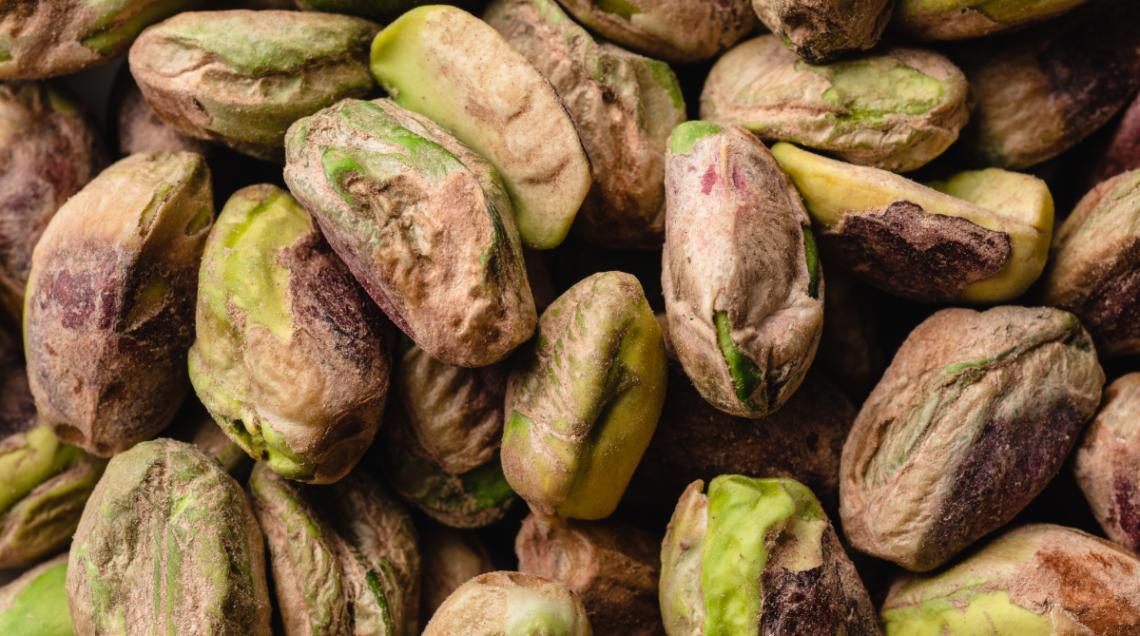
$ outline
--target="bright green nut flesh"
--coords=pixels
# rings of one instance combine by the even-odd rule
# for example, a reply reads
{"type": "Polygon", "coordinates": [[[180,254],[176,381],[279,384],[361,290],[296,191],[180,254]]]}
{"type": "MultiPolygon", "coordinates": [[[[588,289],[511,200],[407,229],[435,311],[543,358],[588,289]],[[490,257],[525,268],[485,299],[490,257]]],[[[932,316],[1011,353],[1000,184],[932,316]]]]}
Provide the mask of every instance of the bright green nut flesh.
{"type": "Polygon", "coordinates": [[[973,38],[1011,31],[1033,23],[1051,19],[1073,9],[1089,0],[898,0],[890,26],[892,31],[920,40],[956,40],[973,38]]]}
{"type": "Polygon", "coordinates": [[[575,594],[558,582],[538,576],[513,572],[494,572],[481,575],[463,584],[441,605],[423,632],[424,636],[593,636],[586,611],[575,594]]]}
{"type": "Polygon", "coordinates": [[[231,11],[184,13],[147,31],[131,49],[131,71],[149,104],[162,119],[186,135],[211,140],[263,159],[282,161],[286,131],[292,123],[346,98],[362,97],[375,86],[368,70],[368,45],[380,26],[359,18],[331,14],[288,11],[231,11]]]}
{"type": "Polygon", "coordinates": [[[0,589],[0,634],[7,636],[75,636],[69,613],[67,595],[65,587],[68,555],[63,554],[25,573],[18,579],[0,589]]]}
{"type": "Polygon", "coordinates": [[[262,534],[244,491],[213,458],[194,446],[166,439],[142,443],[112,459],[86,507],[71,549],[67,572],[68,601],[77,636],[141,634],[160,628],[166,634],[214,634],[218,636],[269,636],[271,611],[266,581],[262,534]]]}
{"type": "Polygon", "coordinates": [[[489,25],[460,9],[448,6],[425,6],[409,11],[378,34],[372,46],[371,71],[398,104],[431,119],[488,160],[502,178],[514,206],[514,213],[522,240],[529,248],[546,249],[557,246],[565,237],[592,184],[591,166],[573,121],[551,83],[489,25]]]}
{"type": "Polygon", "coordinates": [[[623,273],[609,272],[594,275],[574,285],[543,313],[534,340],[516,355],[507,386],[502,455],[503,470],[510,485],[538,515],[596,519],[608,516],[616,507],[652,435],[664,401],[667,379],[665,352],[661,330],[635,277],[623,273]]]}

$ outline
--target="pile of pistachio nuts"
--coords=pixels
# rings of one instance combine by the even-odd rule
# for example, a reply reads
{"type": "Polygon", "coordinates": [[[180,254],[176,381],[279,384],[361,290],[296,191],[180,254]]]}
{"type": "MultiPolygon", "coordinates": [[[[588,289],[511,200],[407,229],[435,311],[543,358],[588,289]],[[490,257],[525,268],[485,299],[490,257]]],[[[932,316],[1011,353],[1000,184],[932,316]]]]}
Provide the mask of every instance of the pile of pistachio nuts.
{"type": "Polygon", "coordinates": [[[0,0],[0,636],[1140,636],[1140,3],[1136,0],[465,0],[457,6],[390,0],[0,0]]]}

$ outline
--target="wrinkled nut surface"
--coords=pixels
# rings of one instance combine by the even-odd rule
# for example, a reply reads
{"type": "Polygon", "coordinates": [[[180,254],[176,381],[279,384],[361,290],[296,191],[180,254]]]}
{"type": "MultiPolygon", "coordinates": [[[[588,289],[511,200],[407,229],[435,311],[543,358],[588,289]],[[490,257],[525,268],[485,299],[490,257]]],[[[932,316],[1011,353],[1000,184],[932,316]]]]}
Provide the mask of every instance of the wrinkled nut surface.
{"type": "Polygon", "coordinates": [[[65,553],[22,574],[19,578],[0,589],[0,633],[12,636],[75,636],[68,610],[67,594],[65,585],[68,557],[65,553]]]}
{"type": "Polygon", "coordinates": [[[844,448],[840,476],[841,512],[845,533],[855,548],[919,572],[936,568],[978,539],[1009,521],[1045,487],[1061,466],[1099,402],[1104,377],[1088,335],[1074,315],[1050,308],[999,307],[983,312],[951,308],[936,313],[912,331],[858,415],[844,448]]]}
{"type": "Polygon", "coordinates": [[[260,462],[254,469],[249,485],[253,506],[269,547],[272,576],[285,636],[306,636],[310,635],[351,636],[362,633],[377,636],[405,636],[417,634],[417,611],[419,600],[419,555],[414,526],[405,508],[378,483],[356,471],[331,486],[309,486],[285,479],[260,462]]]}
{"type": "Polygon", "coordinates": [[[752,5],[760,20],[799,57],[810,63],[817,64],[831,62],[847,53],[867,50],[875,46],[887,25],[895,5],[895,0],[752,0],[752,5]]]}
{"type": "Polygon", "coordinates": [[[537,576],[515,572],[492,572],[470,580],[454,592],[438,610],[424,631],[424,636],[593,636],[585,608],[574,593],[558,582],[537,576]]]}
{"type": "Polygon", "coordinates": [[[475,369],[451,366],[433,359],[417,346],[412,346],[401,357],[394,379],[395,397],[386,410],[378,444],[382,459],[379,463],[388,481],[399,495],[440,523],[455,527],[479,527],[498,521],[517,500],[503,472],[499,451],[504,421],[503,408],[509,361],[475,369]]]}
{"type": "Polygon", "coordinates": [[[483,18],[544,74],[552,83],[576,123],[593,170],[594,185],[574,220],[573,231],[592,243],[613,248],[658,248],[664,240],[665,207],[664,176],[666,142],[672,129],[687,119],[685,105],[677,78],[666,63],[640,56],[595,38],[569,18],[553,0],[498,0],[489,6],[483,18]]]}
{"type": "Polygon", "coordinates": [[[1133,170],[1100,184],[1085,196],[1056,233],[1042,287],[1042,303],[1075,313],[1092,335],[1099,355],[1108,358],[1140,353],[1140,220],[1140,170],[1133,170]]]}
{"type": "Polygon", "coordinates": [[[352,273],[395,324],[431,356],[447,364],[468,367],[486,366],[500,360],[533,334],[536,314],[509,199],[492,166],[433,122],[386,99],[372,102],[346,101],[300,121],[290,129],[285,181],[321,227],[321,231],[352,273]]]}
{"type": "Polygon", "coordinates": [[[764,145],[745,130],[699,121],[679,125],[670,138],[666,173],[667,221],[662,280],[672,344],[697,390],[714,406],[736,416],[758,418],[776,411],[795,391],[816,354],[823,318],[823,278],[807,211],[790,180],[764,145]]]}
{"type": "Polygon", "coordinates": [[[67,596],[76,636],[149,633],[155,626],[172,625],[181,633],[226,636],[269,636],[271,607],[266,583],[263,537],[245,492],[221,467],[216,460],[194,446],[165,438],[142,443],[112,459],[90,500],[73,541],[67,571],[67,596]]]}
{"type": "Polygon", "coordinates": [[[601,519],[613,513],[654,432],[666,394],[667,368],[662,333],[636,277],[620,272],[603,272],[576,283],[542,314],[535,337],[515,355],[507,386],[502,454],[503,470],[511,486],[538,515],[585,519],[601,519]]]}
{"type": "Polygon", "coordinates": [[[192,152],[209,157],[214,146],[210,142],[183,134],[159,118],[147,102],[130,72],[128,65],[123,65],[117,75],[111,93],[111,103],[109,114],[117,131],[118,155],[123,157],[140,152],[192,152]]]}
{"type": "Polygon", "coordinates": [[[24,296],[31,267],[32,252],[51,218],[62,205],[103,169],[107,161],[98,130],[84,108],[55,83],[10,81],[0,83],[0,325],[17,331],[23,314],[24,296]]]}
{"type": "Polygon", "coordinates": [[[681,495],[661,548],[660,606],[668,636],[724,635],[769,636],[784,634],[875,636],[882,634],[870,599],[829,520],[810,490],[790,479],[751,479],[737,475],[722,475],[710,482],[707,495],[702,493],[704,482],[696,481],[681,495]]]}
{"type": "Polygon", "coordinates": [[[382,31],[372,43],[371,72],[394,100],[404,107],[431,119],[487,160],[502,179],[512,201],[518,230],[527,247],[544,250],[561,244],[592,185],[591,166],[573,120],[551,83],[489,25],[459,8],[437,5],[412,9],[382,31]]]}
{"type": "Polygon", "coordinates": [[[190,379],[199,398],[231,439],[253,457],[289,478],[314,483],[332,483],[348,473],[371,443],[383,412],[391,365],[391,338],[383,315],[322,237],[311,218],[290,194],[270,184],[244,187],[230,198],[207,242],[200,272],[196,318],[197,337],[189,353],[190,379]]]}
{"type": "Polygon", "coordinates": [[[125,158],[105,170],[63,206],[49,224],[34,252],[24,315],[24,339],[29,379],[41,422],[50,425],[61,440],[101,457],[109,457],[153,436],[170,422],[190,386],[185,354],[193,340],[193,316],[199,264],[213,218],[210,172],[201,156],[189,153],[144,153],[125,158]]]}
{"type": "Polygon", "coordinates": [[[429,522],[419,525],[422,584],[419,619],[420,624],[426,626],[436,611],[455,590],[468,581],[480,575],[494,571],[495,567],[486,549],[474,532],[455,529],[444,525],[429,522]]]}
{"type": "Polygon", "coordinates": [[[1065,13],[1089,0],[898,0],[890,24],[890,30],[918,40],[952,40],[969,39],[1016,30],[1030,24],[1050,19],[1065,13]]]}
{"type": "Polygon", "coordinates": [[[1035,523],[1005,532],[955,566],[934,575],[911,575],[895,582],[880,612],[888,634],[1016,634],[1030,636],[1061,634],[1106,634],[1135,635],[1140,625],[1140,561],[1116,545],[1074,529],[1035,523]]]}
{"type": "Polygon", "coordinates": [[[946,181],[923,186],[898,175],[868,167],[855,166],[809,153],[787,143],[778,143],[771,150],[796,185],[819,232],[819,243],[825,254],[861,280],[893,294],[923,302],[954,302],[997,303],[1021,296],[1038,277],[1045,266],[1053,225],[1054,202],[1045,182],[1032,176],[992,169],[959,173],[946,181]]]}
{"type": "Polygon", "coordinates": [[[706,81],[701,98],[701,119],[741,125],[762,138],[788,141],[825,151],[849,162],[899,172],[914,170],[938,156],[954,142],[969,117],[969,87],[962,72],[943,55],[922,49],[895,47],[816,67],[800,60],[774,35],[766,35],[741,43],[716,61],[706,81]]]}
{"type": "Polygon", "coordinates": [[[131,48],[130,69],[150,106],[161,119],[188,136],[210,140],[265,160],[282,161],[286,131],[292,123],[346,98],[362,97],[375,86],[368,70],[368,45],[380,26],[363,19],[340,15],[289,11],[232,11],[183,13],[144,32],[131,48]]]}
{"type": "Polygon", "coordinates": [[[63,75],[108,62],[125,53],[143,29],[178,13],[195,9],[204,4],[203,0],[8,0],[0,8],[0,80],[15,79],[34,79],[63,75]]]}
{"type": "Polygon", "coordinates": [[[665,636],[658,600],[661,538],[627,525],[610,521],[580,521],[574,520],[548,525],[532,513],[524,522],[515,542],[521,572],[559,581],[575,594],[589,613],[591,627],[601,634],[621,634],[629,636],[665,636]]]}

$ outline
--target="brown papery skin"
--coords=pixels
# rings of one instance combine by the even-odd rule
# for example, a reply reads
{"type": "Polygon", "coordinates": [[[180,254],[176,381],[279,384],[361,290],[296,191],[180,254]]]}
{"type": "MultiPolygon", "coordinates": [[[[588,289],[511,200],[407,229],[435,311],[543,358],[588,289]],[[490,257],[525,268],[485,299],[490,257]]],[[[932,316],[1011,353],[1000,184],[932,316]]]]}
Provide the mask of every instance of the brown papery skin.
{"type": "Polygon", "coordinates": [[[194,152],[209,158],[213,145],[207,141],[187,136],[160,119],[146,102],[140,89],[129,72],[128,67],[124,65],[117,76],[112,90],[110,116],[117,118],[117,139],[119,156],[123,157],[139,152],[194,152]]]}
{"type": "Polygon", "coordinates": [[[753,0],[752,5],[760,19],[773,33],[791,42],[791,47],[797,55],[812,64],[828,63],[850,52],[867,50],[875,46],[887,25],[895,5],[895,0],[753,0]]]}
{"type": "Polygon", "coordinates": [[[452,593],[463,584],[474,577],[494,571],[495,567],[485,547],[474,532],[456,529],[438,523],[428,522],[419,525],[422,584],[420,607],[420,625],[426,626],[435,612],[452,593]]]}

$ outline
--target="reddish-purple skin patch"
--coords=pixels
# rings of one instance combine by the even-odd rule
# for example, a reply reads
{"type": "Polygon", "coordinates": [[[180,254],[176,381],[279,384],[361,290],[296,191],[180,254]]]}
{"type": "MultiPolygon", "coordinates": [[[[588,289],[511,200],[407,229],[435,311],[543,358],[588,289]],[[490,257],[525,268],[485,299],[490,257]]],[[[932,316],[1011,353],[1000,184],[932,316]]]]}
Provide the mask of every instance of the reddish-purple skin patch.
{"type": "MultiPolygon", "coordinates": [[[[1107,281],[1085,304],[1077,313],[1092,336],[1100,353],[1113,356],[1140,353],[1140,269],[1130,268],[1107,281]]],[[[1136,262],[1134,257],[1125,262],[1136,262]]]]}
{"type": "Polygon", "coordinates": [[[709,194],[716,183],[718,179],[718,174],[716,173],[715,166],[710,165],[701,178],[701,186],[702,184],[701,192],[706,195],[709,194]]]}
{"type": "Polygon", "coordinates": [[[1122,470],[1114,476],[1112,489],[1114,494],[1115,515],[1122,534],[1124,547],[1135,553],[1140,551],[1140,511],[1135,502],[1140,501],[1135,482],[1136,476],[1122,470]]]}

